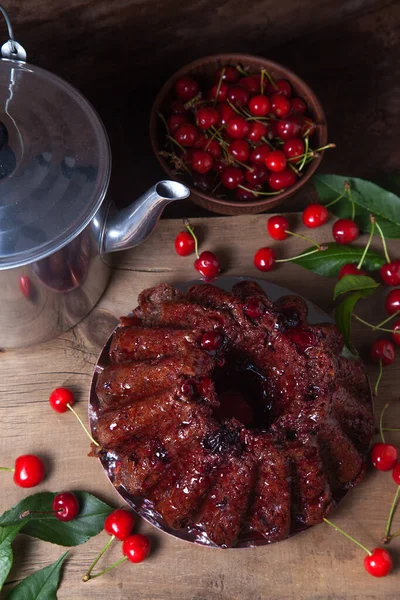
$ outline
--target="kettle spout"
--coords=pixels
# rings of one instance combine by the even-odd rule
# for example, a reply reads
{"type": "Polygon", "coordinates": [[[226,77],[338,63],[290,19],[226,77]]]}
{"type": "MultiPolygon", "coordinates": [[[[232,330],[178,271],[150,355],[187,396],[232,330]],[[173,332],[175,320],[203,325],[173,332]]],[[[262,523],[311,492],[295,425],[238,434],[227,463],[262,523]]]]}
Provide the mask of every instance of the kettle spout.
{"type": "Polygon", "coordinates": [[[187,198],[190,194],[189,188],[175,181],[165,180],[157,183],[130,205],[122,210],[117,210],[113,205],[107,216],[103,231],[102,252],[107,253],[135,247],[144,241],[151,233],[156,225],[164,207],[171,202],[187,198]]]}

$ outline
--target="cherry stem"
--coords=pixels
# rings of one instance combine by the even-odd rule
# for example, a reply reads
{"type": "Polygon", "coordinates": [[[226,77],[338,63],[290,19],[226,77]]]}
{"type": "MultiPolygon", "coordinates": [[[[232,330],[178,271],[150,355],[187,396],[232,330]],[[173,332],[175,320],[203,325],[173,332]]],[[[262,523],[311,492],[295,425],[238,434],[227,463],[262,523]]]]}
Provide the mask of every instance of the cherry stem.
{"type": "Polygon", "coordinates": [[[400,536],[400,531],[394,534],[391,534],[382,538],[381,542],[382,544],[386,544],[391,540],[396,537],[400,536]]]}
{"type": "Polygon", "coordinates": [[[400,493],[400,484],[397,488],[395,496],[393,501],[391,507],[386,527],[385,533],[385,537],[388,541],[393,537],[394,537],[399,534],[396,534],[392,536],[390,535],[390,531],[394,514],[396,508],[400,493]]]}
{"type": "Polygon", "coordinates": [[[164,116],[161,112],[157,112],[157,116],[161,119],[166,129],[168,136],[170,136],[170,133],[168,125],[166,120],[164,116]]]}
{"type": "Polygon", "coordinates": [[[0,471],[4,471],[13,472],[16,470],[14,468],[6,467],[0,467],[0,471]]]}
{"type": "Polygon", "coordinates": [[[263,142],[267,144],[271,149],[275,149],[275,148],[271,142],[264,136],[261,138],[263,142]]]}
{"type": "MultiPolygon", "coordinates": [[[[374,329],[378,329],[382,327],[381,326],[389,322],[395,317],[399,315],[399,311],[397,311],[392,315],[391,315],[374,327],[374,329]]],[[[391,330],[390,330],[391,332],[393,331],[391,330]]]]}
{"type": "Polygon", "coordinates": [[[377,330],[389,333],[396,333],[396,330],[381,327],[381,325],[385,324],[399,314],[398,310],[397,312],[392,315],[379,324],[377,325],[373,325],[369,323],[355,314],[352,315],[356,320],[367,326],[373,330],[377,330]]]}
{"type": "Polygon", "coordinates": [[[328,246],[319,246],[319,247],[311,251],[286,259],[279,259],[274,262],[278,262],[276,263],[288,262],[311,255],[317,252],[326,250],[328,246]]]}
{"type": "Polygon", "coordinates": [[[172,136],[168,135],[167,134],[167,138],[172,142],[173,142],[184,154],[186,151],[183,146],[176,141],[172,136]]]}
{"type": "Polygon", "coordinates": [[[237,63],[236,68],[239,72],[241,74],[246,77],[250,74],[248,72],[244,70],[242,66],[239,63],[238,65],[237,63]]]}
{"type": "Polygon", "coordinates": [[[335,199],[329,203],[324,206],[327,208],[328,208],[331,206],[332,206],[338,202],[345,196],[347,192],[346,187],[343,192],[335,199]]]}
{"type": "Polygon", "coordinates": [[[304,240],[310,243],[315,246],[318,250],[321,248],[320,244],[319,244],[312,239],[308,237],[301,234],[295,233],[288,230],[285,230],[285,234],[286,232],[287,234],[304,240]]]}
{"type": "Polygon", "coordinates": [[[218,128],[214,128],[214,130],[206,146],[205,147],[205,151],[207,151],[212,140],[217,137],[221,137],[220,134],[220,133],[223,128],[217,129],[218,128]]]}
{"type": "Polygon", "coordinates": [[[326,518],[323,518],[324,522],[328,524],[334,528],[334,529],[342,534],[349,539],[354,543],[360,547],[362,549],[370,556],[372,555],[372,552],[369,550],[363,545],[352,537],[326,518]]]}
{"type": "MultiPolygon", "coordinates": [[[[379,363],[379,372],[378,376],[374,389],[374,396],[377,396],[378,394],[378,389],[382,378],[383,370],[382,360],[380,360],[379,363]]],[[[381,433],[382,440],[384,443],[384,440],[382,435],[381,433]]]]}
{"type": "Polygon", "coordinates": [[[227,104],[239,115],[243,117],[243,114],[228,100],[227,99],[227,104]]]}
{"type": "Polygon", "coordinates": [[[113,534],[99,553],[90,566],[86,574],[82,577],[82,581],[86,582],[87,581],[92,578],[91,577],[91,573],[96,564],[107,550],[115,538],[115,537],[113,534]]]}
{"type": "Polygon", "coordinates": [[[277,89],[278,89],[278,87],[277,85],[270,74],[264,69],[262,69],[261,74],[265,73],[264,74],[272,85],[277,89]]]}
{"type": "Polygon", "coordinates": [[[222,83],[225,72],[225,67],[224,67],[221,72],[221,75],[218,84],[216,92],[216,94],[214,102],[214,107],[215,107],[218,101],[218,98],[222,83]]]}
{"type": "Polygon", "coordinates": [[[186,228],[192,236],[194,240],[195,244],[195,250],[196,258],[199,258],[198,247],[198,241],[193,228],[192,227],[188,219],[184,219],[184,224],[186,228]]]}
{"type": "Polygon", "coordinates": [[[380,419],[380,434],[382,442],[383,443],[385,443],[385,439],[383,433],[383,417],[385,412],[389,406],[389,403],[386,403],[384,407],[381,412],[380,419]]]}
{"type": "Polygon", "coordinates": [[[92,436],[84,424],[82,420],[70,404],[67,404],[68,409],[74,414],[80,424],[91,441],[95,446],[100,447],[100,445],[92,436]]]}
{"type": "Polygon", "coordinates": [[[361,267],[364,261],[371,243],[373,237],[375,226],[375,217],[372,215],[370,215],[371,227],[370,235],[360,260],[357,266],[357,269],[361,269],[361,267]]]}
{"type": "Polygon", "coordinates": [[[307,136],[305,139],[305,151],[304,156],[298,168],[300,172],[304,167],[307,156],[307,155],[309,148],[309,139],[307,136]]]}
{"type": "Polygon", "coordinates": [[[382,428],[382,431],[391,432],[399,432],[400,430],[399,428],[382,428]]]}
{"type": "Polygon", "coordinates": [[[291,169],[298,177],[302,177],[303,175],[294,165],[289,162],[288,165],[291,169]]]}
{"type": "Polygon", "coordinates": [[[387,248],[386,242],[382,229],[377,221],[376,223],[375,223],[381,237],[382,241],[383,249],[384,249],[384,253],[387,263],[390,263],[390,260],[387,248]]]}
{"type": "Polygon", "coordinates": [[[284,191],[286,191],[284,189],[276,191],[277,192],[263,192],[249,188],[246,187],[240,184],[239,183],[238,187],[247,191],[254,193],[255,196],[261,195],[264,196],[271,196],[280,194],[284,191]]]}
{"type": "Polygon", "coordinates": [[[100,572],[90,576],[90,577],[86,579],[85,576],[81,579],[85,582],[95,578],[99,577],[117,567],[125,561],[127,560],[127,557],[124,556],[124,557],[120,559],[116,562],[110,566],[100,572]]]}

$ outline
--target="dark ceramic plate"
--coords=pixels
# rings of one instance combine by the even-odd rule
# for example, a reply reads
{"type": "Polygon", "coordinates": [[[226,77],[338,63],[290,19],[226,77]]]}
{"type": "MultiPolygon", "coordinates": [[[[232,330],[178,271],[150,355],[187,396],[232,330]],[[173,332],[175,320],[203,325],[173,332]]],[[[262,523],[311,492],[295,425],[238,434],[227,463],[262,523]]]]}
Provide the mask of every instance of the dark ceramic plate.
{"type": "MultiPolygon", "coordinates": [[[[159,513],[155,511],[151,502],[143,497],[132,496],[121,486],[115,487],[117,492],[126,502],[132,508],[142,517],[150,523],[165,532],[186,541],[217,548],[202,532],[189,528],[174,530],[167,525],[159,513]]],[[[98,399],[95,391],[98,375],[109,363],[109,349],[113,332],[104,347],[98,359],[93,375],[89,400],[89,418],[92,434],[96,439],[96,426],[98,414],[98,399]]],[[[281,297],[293,293],[288,289],[264,280],[251,278],[258,283],[267,294],[271,301],[275,301],[281,297]]],[[[249,532],[240,537],[235,548],[241,548],[267,545],[268,541],[263,537],[255,532],[249,532]]],[[[332,322],[332,318],[305,298],[309,311],[307,321],[312,324],[326,322],[332,322]]],[[[108,453],[99,459],[110,482],[114,485],[114,471],[118,456],[112,453],[108,453]]],[[[221,277],[215,282],[216,286],[228,291],[239,281],[249,279],[245,277],[221,277]]],[[[192,285],[202,283],[201,281],[195,280],[175,286],[184,291],[192,285]]],[[[349,490],[342,490],[340,497],[335,498],[337,503],[342,500],[349,490]]],[[[304,528],[292,532],[292,535],[304,530],[304,528]]]]}

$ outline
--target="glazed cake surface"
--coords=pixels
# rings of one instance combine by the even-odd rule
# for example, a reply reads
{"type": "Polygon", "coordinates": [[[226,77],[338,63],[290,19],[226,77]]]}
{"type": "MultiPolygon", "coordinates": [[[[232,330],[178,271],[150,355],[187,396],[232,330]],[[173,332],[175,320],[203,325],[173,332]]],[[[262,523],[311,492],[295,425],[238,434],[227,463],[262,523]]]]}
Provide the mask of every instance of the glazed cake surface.
{"type": "Polygon", "coordinates": [[[363,364],[359,359],[343,352],[343,338],[334,324],[307,324],[307,304],[298,296],[284,296],[273,304],[256,282],[240,281],[229,293],[208,283],[192,286],[184,293],[164,283],[142,292],[133,316],[123,317],[111,341],[108,364],[96,379],[98,413],[94,433],[101,447],[100,457],[111,454],[115,459],[114,485],[133,496],[145,499],[171,529],[188,528],[206,537],[211,544],[225,548],[235,546],[238,540],[257,534],[268,542],[275,542],[321,521],[348,490],[362,478],[374,425],[369,385],[363,364]],[[211,333],[218,333],[218,348],[211,348],[206,342],[211,333]]]}

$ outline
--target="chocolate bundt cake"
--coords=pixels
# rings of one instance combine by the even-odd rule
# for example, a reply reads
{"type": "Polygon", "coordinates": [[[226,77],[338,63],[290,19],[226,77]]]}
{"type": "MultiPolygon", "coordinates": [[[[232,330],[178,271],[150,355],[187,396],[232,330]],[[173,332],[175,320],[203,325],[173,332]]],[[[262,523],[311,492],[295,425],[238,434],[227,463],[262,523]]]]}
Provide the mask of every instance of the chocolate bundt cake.
{"type": "Polygon", "coordinates": [[[133,496],[143,498],[171,529],[190,528],[216,546],[229,547],[257,535],[270,543],[282,540],[292,533],[320,522],[350,487],[354,486],[364,474],[368,449],[374,426],[369,386],[364,367],[358,359],[345,352],[342,336],[333,324],[307,324],[307,304],[298,296],[285,296],[273,304],[255,281],[241,281],[229,293],[209,284],[192,286],[185,294],[163,283],[140,293],[138,308],[128,317],[123,318],[111,341],[108,366],[98,375],[96,386],[98,409],[95,435],[101,447],[100,457],[111,456],[115,463],[114,484],[133,496]]]}

